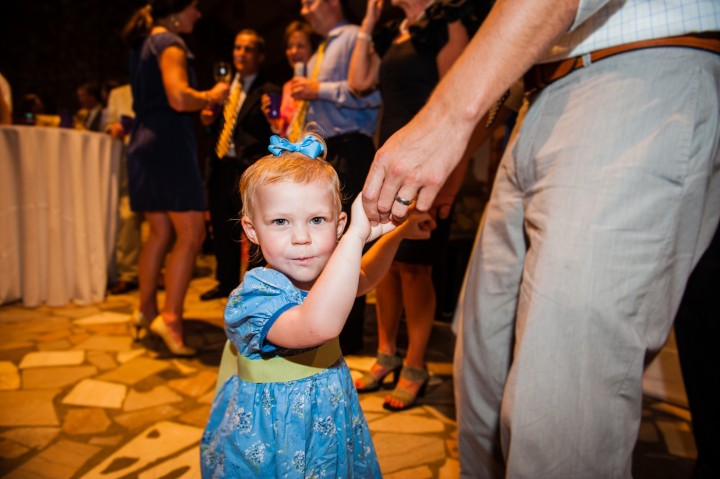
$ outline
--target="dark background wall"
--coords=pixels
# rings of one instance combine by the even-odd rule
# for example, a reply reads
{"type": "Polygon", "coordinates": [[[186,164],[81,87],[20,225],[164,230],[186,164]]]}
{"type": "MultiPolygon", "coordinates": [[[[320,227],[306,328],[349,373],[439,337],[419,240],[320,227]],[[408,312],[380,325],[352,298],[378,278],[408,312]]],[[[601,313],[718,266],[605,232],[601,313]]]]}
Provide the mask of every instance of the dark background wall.
{"type": "MultiPolygon", "coordinates": [[[[19,108],[19,100],[27,93],[38,93],[43,100],[48,113],[55,113],[60,109],[76,110],[75,89],[86,81],[126,80],[125,50],[119,34],[133,11],[145,4],[147,0],[11,0],[4,2],[0,16],[0,71],[11,84],[15,109],[19,108]]],[[[268,46],[265,72],[275,83],[282,84],[292,73],[286,62],[282,42],[282,31],[291,20],[299,19],[300,0],[201,0],[199,6],[203,16],[186,40],[196,57],[196,67],[202,88],[212,86],[212,63],[219,60],[231,60],[231,48],[235,33],[242,28],[253,28],[265,36],[268,46]]],[[[365,7],[365,0],[353,0],[348,3],[351,14],[361,20],[365,7]]]]}

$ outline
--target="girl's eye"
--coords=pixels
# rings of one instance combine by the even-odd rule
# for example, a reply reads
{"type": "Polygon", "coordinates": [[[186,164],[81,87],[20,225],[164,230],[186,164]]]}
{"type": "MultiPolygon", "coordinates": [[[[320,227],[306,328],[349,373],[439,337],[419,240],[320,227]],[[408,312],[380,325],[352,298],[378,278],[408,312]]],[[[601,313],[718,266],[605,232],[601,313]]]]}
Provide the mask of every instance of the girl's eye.
{"type": "Polygon", "coordinates": [[[273,224],[281,226],[282,225],[287,225],[288,223],[286,219],[275,219],[274,221],[273,219],[273,224]]]}
{"type": "Polygon", "coordinates": [[[316,225],[321,224],[325,222],[325,219],[321,217],[316,217],[311,219],[311,224],[315,224],[316,225]]]}

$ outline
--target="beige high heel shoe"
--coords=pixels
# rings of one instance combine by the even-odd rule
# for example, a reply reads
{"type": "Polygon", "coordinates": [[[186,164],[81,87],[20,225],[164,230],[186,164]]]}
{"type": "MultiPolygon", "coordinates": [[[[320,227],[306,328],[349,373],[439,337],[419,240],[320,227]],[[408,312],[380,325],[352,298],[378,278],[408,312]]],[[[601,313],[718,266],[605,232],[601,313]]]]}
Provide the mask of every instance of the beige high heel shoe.
{"type": "Polygon", "coordinates": [[[196,354],[198,350],[187,346],[176,340],[174,335],[161,315],[157,315],[150,325],[149,328],[151,332],[161,338],[171,352],[177,356],[192,356],[196,354]]]}

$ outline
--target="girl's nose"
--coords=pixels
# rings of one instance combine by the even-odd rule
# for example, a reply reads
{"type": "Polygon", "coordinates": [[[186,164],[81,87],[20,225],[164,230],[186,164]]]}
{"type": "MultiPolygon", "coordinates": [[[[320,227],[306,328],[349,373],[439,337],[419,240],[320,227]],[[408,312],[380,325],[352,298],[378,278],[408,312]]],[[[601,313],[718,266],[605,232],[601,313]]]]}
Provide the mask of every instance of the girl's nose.
{"type": "Polygon", "coordinates": [[[306,244],[310,242],[310,236],[307,228],[303,226],[299,226],[293,229],[292,240],[293,244],[306,244]]]}

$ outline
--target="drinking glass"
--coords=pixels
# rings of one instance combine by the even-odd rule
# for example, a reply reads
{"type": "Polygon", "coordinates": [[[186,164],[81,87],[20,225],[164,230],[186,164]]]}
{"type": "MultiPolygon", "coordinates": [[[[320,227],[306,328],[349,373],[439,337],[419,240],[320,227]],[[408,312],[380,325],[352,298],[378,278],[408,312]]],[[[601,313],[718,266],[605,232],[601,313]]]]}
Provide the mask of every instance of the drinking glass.
{"type": "Polygon", "coordinates": [[[224,61],[220,61],[213,64],[213,75],[216,82],[221,82],[230,83],[232,79],[232,71],[230,63],[224,61]]]}

